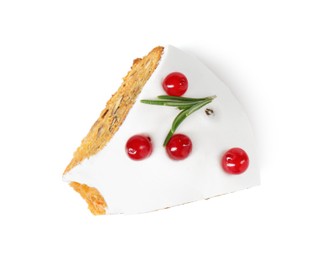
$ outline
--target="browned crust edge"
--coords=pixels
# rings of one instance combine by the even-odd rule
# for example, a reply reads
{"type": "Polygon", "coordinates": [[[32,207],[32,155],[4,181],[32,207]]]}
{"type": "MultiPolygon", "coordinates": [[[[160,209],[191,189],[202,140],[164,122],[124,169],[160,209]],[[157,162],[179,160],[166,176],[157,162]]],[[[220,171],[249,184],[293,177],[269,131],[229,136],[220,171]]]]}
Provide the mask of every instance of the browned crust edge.
{"type": "MultiPolygon", "coordinates": [[[[99,152],[110,140],[122,124],[130,110],[136,101],[137,96],[139,95],[142,89],[158,65],[165,47],[157,46],[149,54],[142,58],[134,59],[131,69],[123,79],[123,83],[114,95],[110,98],[105,107],[85,138],[82,140],[81,144],[75,152],[71,161],[65,169],[64,174],[68,172],[74,167],[79,164],[85,159],[99,152]]],[[[70,184],[86,201],[91,212],[95,215],[107,214],[106,213],[105,209],[107,206],[106,202],[97,189],[88,186],[84,184],[80,184],[76,182],[71,182],[70,184]]]]}
{"type": "Polygon", "coordinates": [[[92,187],[87,186],[86,184],[82,184],[75,182],[71,182],[70,185],[76,192],[78,192],[87,203],[88,205],[88,209],[95,215],[102,215],[106,214],[106,211],[107,205],[104,199],[97,189],[92,187]]]}

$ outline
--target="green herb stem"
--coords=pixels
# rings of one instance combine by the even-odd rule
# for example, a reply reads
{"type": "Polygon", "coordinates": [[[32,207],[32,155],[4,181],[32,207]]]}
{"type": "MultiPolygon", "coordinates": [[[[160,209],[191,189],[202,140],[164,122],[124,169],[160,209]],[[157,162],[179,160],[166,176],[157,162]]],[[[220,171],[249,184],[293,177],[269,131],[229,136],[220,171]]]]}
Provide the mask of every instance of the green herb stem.
{"type": "Polygon", "coordinates": [[[210,103],[217,96],[211,96],[203,98],[196,98],[178,97],[172,96],[162,95],[157,97],[157,100],[141,100],[142,103],[146,104],[164,106],[176,107],[180,110],[182,110],[176,117],[173,122],[170,130],[165,140],[163,145],[166,146],[180,124],[190,115],[204,106],[210,103]]]}

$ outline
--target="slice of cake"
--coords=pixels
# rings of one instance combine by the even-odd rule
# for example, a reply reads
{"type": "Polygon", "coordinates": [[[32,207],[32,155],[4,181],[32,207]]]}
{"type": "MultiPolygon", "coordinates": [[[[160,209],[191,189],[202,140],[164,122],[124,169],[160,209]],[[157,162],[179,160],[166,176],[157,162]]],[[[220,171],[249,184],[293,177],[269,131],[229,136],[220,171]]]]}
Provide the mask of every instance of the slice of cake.
{"type": "Polygon", "coordinates": [[[154,48],[148,55],[141,59],[136,59],[118,91],[113,95],[81,144],[64,173],[63,177],[86,201],[91,212],[96,215],[105,214],[130,214],[148,212],[236,191],[254,186],[259,184],[259,173],[256,163],[253,133],[249,122],[242,108],[230,91],[208,68],[193,57],[172,46],[154,48]]]}

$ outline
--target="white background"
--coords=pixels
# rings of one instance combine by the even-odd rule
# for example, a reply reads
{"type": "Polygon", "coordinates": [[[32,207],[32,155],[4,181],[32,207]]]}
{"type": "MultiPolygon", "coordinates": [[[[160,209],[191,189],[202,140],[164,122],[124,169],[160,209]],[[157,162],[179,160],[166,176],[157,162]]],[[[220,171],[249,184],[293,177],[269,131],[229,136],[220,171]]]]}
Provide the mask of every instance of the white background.
{"type": "Polygon", "coordinates": [[[322,147],[321,128],[322,98],[322,8],[321,1],[305,0],[236,1],[232,0],[218,1],[81,1],[9,1],[1,0],[0,5],[0,208],[0,259],[252,259],[322,259],[322,222],[321,204],[322,198],[322,147]],[[262,185],[251,189],[162,211],[140,215],[92,217],[81,197],[61,181],[61,175],[76,148],[130,67],[133,59],[144,55],[155,46],[169,43],[195,55],[214,71],[233,91],[247,111],[256,133],[261,161],[262,185]]]}

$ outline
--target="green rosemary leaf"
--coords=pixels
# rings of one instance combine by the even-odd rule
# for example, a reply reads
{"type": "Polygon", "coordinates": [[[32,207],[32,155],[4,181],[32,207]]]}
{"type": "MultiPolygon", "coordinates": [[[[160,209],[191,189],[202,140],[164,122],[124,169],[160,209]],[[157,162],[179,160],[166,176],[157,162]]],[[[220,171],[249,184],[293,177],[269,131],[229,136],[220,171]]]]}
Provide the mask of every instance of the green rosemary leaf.
{"type": "Polygon", "coordinates": [[[163,144],[163,146],[166,146],[169,141],[176,130],[181,123],[190,115],[194,112],[198,110],[211,102],[213,98],[209,98],[190,107],[180,112],[174,120],[171,128],[163,144]]]}
{"type": "Polygon", "coordinates": [[[141,100],[141,103],[153,105],[171,106],[176,107],[190,107],[198,103],[198,101],[189,101],[191,102],[185,101],[187,102],[180,101],[162,100],[141,100]]]}
{"type": "Polygon", "coordinates": [[[189,108],[184,110],[179,113],[174,120],[172,124],[172,126],[169,132],[168,133],[166,138],[163,144],[163,146],[166,146],[169,141],[173,135],[175,131],[180,124],[184,119],[184,117],[189,109],[191,109],[191,107],[189,108]]]}
{"type": "Polygon", "coordinates": [[[184,110],[191,107],[192,106],[178,106],[177,109],[182,110],[184,110]]]}
{"type": "Polygon", "coordinates": [[[165,100],[182,101],[184,102],[189,101],[193,101],[191,102],[199,101],[203,101],[207,98],[208,98],[210,97],[200,98],[193,98],[183,97],[171,96],[165,95],[161,95],[156,97],[160,100],[165,100]]]}
{"type": "Polygon", "coordinates": [[[169,131],[163,144],[164,148],[166,146],[173,135],[174,133],[171,128],[170,131],[169,131]]]}

